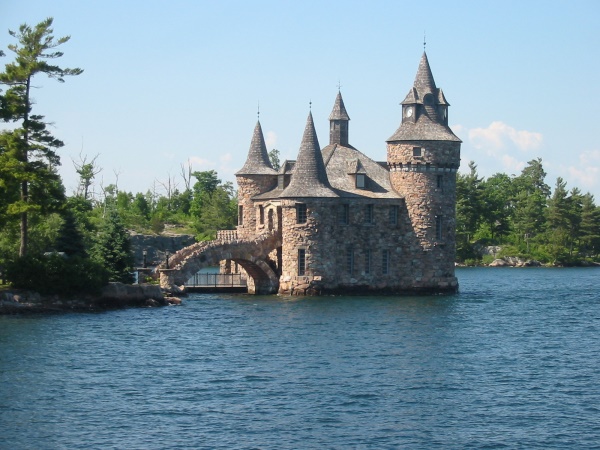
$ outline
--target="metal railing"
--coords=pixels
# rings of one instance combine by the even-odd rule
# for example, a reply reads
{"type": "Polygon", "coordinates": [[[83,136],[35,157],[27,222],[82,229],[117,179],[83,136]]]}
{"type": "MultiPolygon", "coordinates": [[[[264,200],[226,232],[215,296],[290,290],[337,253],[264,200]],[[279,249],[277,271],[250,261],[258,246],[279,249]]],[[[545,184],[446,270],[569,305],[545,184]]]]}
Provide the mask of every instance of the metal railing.
{"type": "Polygon", "coordinates": [[[247,279],[240,274],[229,274],[207,273],[197,273],[185,283],[185,286],[190,287],[247,287],[247,279]]]}

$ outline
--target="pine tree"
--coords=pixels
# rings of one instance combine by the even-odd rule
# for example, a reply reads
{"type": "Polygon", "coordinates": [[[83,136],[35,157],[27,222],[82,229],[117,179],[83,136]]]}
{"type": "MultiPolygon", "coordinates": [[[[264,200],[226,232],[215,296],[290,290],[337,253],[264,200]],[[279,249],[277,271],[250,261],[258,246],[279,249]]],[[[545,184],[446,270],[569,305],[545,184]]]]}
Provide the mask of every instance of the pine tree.
{"type": "Polygon", "coordinates": [[[133,268],[133,257],[131,251],[130,237],[123,224],[116,208],[112,207],[108,209],[105,223],[94,248],[94,259],[103,265],[108,272],[110,281],[117,281],[125,283],[132,283],[134,279],[132,274],[133,268]]]}
{"type": "Polygon", "coordinates": [[[4,72],[0,73],[0,83],[10,86],[2,98],[2,118],[7,121],[20,123],[20,128],[3,133],[5,165],[10,168],[11,182],[18,182],[20,186],[20,199],[8,205],[11,213],[20,215],[21,229],[20,256],[26,255],[28,244],[28,213],[37,209],[36,199],[29,188],[31,183],[42,178],[38,173],[43,172],[51,173],[53,168],[60,164],[59,156],[54,151],[64,145],[61,141],[52,136],[46,127],[43,116],[32,114],[32,102],[30,94],[33,78],[40,73],[64,83],[64,77],[82,74],[82,69],[65,69],[49,64],[48,60],[61,57],[63,53],[54,49],[70,40],[70,36],[54,39],[52,27],[53,19],[49,17],[32,28],[26,24],[20,26],[18,32],[9,31],[10,35],[17,39],[18,43],[7,46],[16,55],[14,63],[6,64],[4,72]]]}

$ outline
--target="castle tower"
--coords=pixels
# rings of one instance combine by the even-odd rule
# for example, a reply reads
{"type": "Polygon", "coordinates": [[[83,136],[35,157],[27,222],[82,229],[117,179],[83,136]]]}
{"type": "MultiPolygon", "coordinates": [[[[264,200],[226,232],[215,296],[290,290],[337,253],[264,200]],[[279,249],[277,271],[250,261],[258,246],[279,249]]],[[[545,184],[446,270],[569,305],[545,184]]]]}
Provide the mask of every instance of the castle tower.
{"type": "Polygon", "coordinates": [[[455,246],[455,233],[456,175],[460,162],[460,147],[461,141],[448,126],[448,104],[441,89],[437,88],[431,71],[426,53],[423,52],[413,86],[402,103],[402,121],[400,126],[387,142],[387,158],[392,186],[404,198],[408,215],[412,224],[416,241],[423,250],[421,281],[424,287],[457,283],[454,276],[455,246]]]}
{"type": "Polygon", "coordinates": [[[314,125],[312,114],[309,113],[299,151],[289,184],[278,197],[281,202],[283,219],[282,272],[280,283],[280,291],[289,291],[300,285],[305,285],[315,279],[324,279],[332,274],[326,270],[326,264],[331,258],[331,254],[325,254],[324,243],[331,240],[330,231],[322,227],[322,220],[333,212],[332,202],[338,200],[338,195],[330,185],[314,125]]]}
{"type": "Polygon", "coordinates": [[[338,92],[333,109],[329,117],[330,125],[330,138],[329,145],[338,144],[345,146],[349,146],[349,121],[350,119],[346,111],[340,90],[338,92]]]}
{"type": "Polygon", "coordinates": [[[257,216],[252,198],[257,195],[271,190],[277,184],[277,173],[273,168],[270,162],[265,143],[260,121],[258,121],[255,127],[247,159],[243,167],[235,174],[238,186],[238,235],[243,236],[254,233],[256,229],[256,216],[257,216]]]}

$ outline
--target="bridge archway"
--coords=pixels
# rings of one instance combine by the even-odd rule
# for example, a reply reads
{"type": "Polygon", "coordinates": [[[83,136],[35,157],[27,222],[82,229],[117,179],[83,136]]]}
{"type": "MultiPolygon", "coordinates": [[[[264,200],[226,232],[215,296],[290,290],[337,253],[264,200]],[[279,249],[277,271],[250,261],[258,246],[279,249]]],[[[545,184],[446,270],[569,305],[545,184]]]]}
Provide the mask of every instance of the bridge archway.
{"type": "Polygon", "coordinates": [[[232,260],[241,266],[248,274],[248,293],[255,294],[270,294],[277,293],[279,286],[279,278],[268,262],[268,254],[281,245],[281,237],[277,233],[265,234],[261,239],[249,241],[243,240],[217,240],[197,243],[183,249],[173,255],[171,259],[173,268],[167,269],[163,264],[159,267],[161,287],[166,288],[173,286],[181,286],[195,274],[205,267],[217,266],[223,260],[232,260]]]}

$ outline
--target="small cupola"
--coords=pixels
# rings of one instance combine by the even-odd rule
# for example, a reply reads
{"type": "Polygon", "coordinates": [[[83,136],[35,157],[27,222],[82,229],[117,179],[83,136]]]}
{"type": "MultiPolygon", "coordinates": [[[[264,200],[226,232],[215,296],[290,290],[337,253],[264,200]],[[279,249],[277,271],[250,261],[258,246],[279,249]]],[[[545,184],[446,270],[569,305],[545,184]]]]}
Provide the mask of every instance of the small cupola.
{"type": "Polygon", "coordinates": [[[329,117],[330,125],[330,145],[337,144],[345,146],[349,146],[349,121],[350,119],[345,108],[341,93],[339,90],[335,100],[333,109],[329,117]]]}

